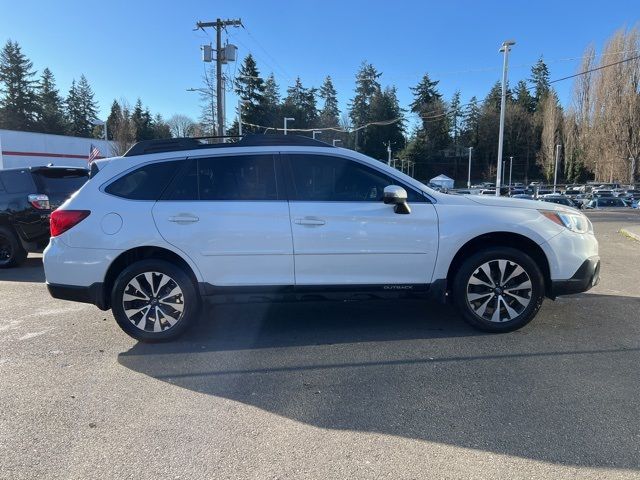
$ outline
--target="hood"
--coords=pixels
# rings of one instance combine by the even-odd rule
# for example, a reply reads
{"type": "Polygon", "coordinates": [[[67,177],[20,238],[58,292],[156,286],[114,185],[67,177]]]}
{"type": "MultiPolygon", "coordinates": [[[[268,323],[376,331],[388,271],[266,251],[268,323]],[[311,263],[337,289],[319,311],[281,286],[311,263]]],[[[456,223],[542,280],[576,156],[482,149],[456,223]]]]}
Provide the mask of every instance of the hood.
{"type": "Polygon", "coordinates": [[[569,208],[564,206],[548,202],[540,202],[536,200],[524,199],[518,199],[503,197],[476,195],[465,195],[465,197],[474,202],[485,206],[500,207],[508,207],[517,208],[551,210],[556,211],[569,210],[569,208]]]}

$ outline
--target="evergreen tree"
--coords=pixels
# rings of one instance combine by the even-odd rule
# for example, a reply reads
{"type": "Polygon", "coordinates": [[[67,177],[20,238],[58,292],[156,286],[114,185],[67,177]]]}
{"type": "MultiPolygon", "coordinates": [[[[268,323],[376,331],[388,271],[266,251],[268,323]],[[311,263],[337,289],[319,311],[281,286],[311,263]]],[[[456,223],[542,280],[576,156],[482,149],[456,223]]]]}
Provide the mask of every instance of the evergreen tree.
{"type": "Polygon", "coordinates": [[[278,121],[282,116],[280,113],[280,89],[272,72],[264,83],[264,92],[262,104],[263,120],[263,125],[269,127],[275,127],[278,125],[278,121]]]}
{"type": "Polygon", "coordinates": [[[480,107],[476,96],[472,96],[465,109],[463,118],[462,141],[465,145],[475,147],[477,146],[478,138],[478,132],[480,113],[480,107]]]}
{"type": "Polygon", "coordinates": [[[541,56],[531,70],[531,77],[530,81],[534,87],[534,92],[535,108],[541,107],[541,105],[544,96],[548,93],[550,88],[549,77],[549,69],[541,56]]]}
{"type": "Polygon", "coordinates": [[[51,71],[47,67],[43,71],[39,85],[37,99],[39,106],[38,127],[38,131],[45,133],[60,134],[64,134],[66,129],[66,125],[63,106],[63,101],[55,84],[55,80],[51,71]]]}
{"type": "Polygon", "coordinates": [[[153,117],[152,126],[153,134],[153,138],[158,139],[162,139],[171,138],[171,134],[169,125],[164,120],[162,116],[158,113],[153,117]]]}
{"type": "Polygon", "coordinates": [[[122,108],[121,107],[117,100],[114,99],[111,108],[110,113],[107,119],[107,134],[109,140],[113,140],[115,136],[116,132],[120,131],[123,120],[124,121],[122,108]]]}
{"type": "Polygon", "coordinates": [[[521,106],[524,110],[531,113],[535,110],[535,99],[531,95],[527,86],[526,81],[520,80],[517,84],[514,92],[515,98],[514,100],[516,104],[521,106]]]}
{"type": "Polygon", "coordinates": [[[319,96],[323,101],[323,107],[320,112],[319,117],[319,125],[323,127],[334,127],[338,125],[340,112],[338,106],[337,93],[333,84],[331,77],[327,76],[319,90],[319,96]]]}
{"type": "Polygon", "coordinates": [[[500,81],[496,81],[489,91],[483,103],[484,108],[489,108],[499,112],[501,105],[502,88],[500,81]]]}
{"type": "Polygon", "coordinates": [[[422,115],[428,112],[428,108],[437,100],[442,99],[441,95],[437,90],[438,81],[432,81],[427,73],[425,73],[419,84],[415,87],[411,87],[410,89],[413,93],[414,99],[410,105],[411,111],[419,115],[422,115]]]}
{"type": "Polygon", "coordinates": [[[18,43],[9,40],[0,52],[0,127],[15,130],[34,130],[37,125],[37,116],[39,112],[37,101],[36,82],[33,78],[36,72],[32,70],[33,65],[22,52],[18,43]]]}
{"type": "Polygon", "coordinates": [[[452,118],[450,134],[453,140],[454,146],[457,146],[460,135],[461,128],[461,124],[463,120],[463,114],[461,111],[461,94],[459,90],[456,90],[453,95],[449,105],[449,109],[452,118]]]}
{"type": "MultiPolygon", "coordinates": [[[[373,120],[383,120],[373,118],[370,112],[370,104],[372,96],[382,88],[378,80],[381,75],[371,63],[363,62],[359,70],[356,75],[356,82],[355,95],[349,105],[349,114],[353,127],[357,128],[362,126],[373,120]]],[[[359,150],[367,144],[367,130],[363,129],[355,132],[354,145],[355,149],[359,150]]]]}
{"type": "Polygon", "coordinates": [[[154,138],[154,134],[151,115],[148,108],[144,108],[140,98],[138,98],[131,115],[132,126],[136,140],[139,141],[152,139],[154,138]]]}
{"type": "Polygon", "coordinates": [[[283,116],[295,118],[294,128],[311,128],[315,126],[318,114],[316,106],[316,88],[309,89],[304,87],[299,77],[297,77],[294,85],[287,89],[287,95],[284,100],[282,107],[283,116]]]}
{"type": "Polygon", "coordinates": [[[85,137],[91,137],[93,129],[92,121],[96,119],[98,106],[94,98],[94,94],[85,76],[81,75],[80,80],[76,83],[75,78],[72,82],[69,93],[66,100],[66,108],[70,135],[85,137]]]}
{"type": "Polygon", "coordinates": [[[362,150],[365,154],[386,162],[388,157],[387,145],[390,145],[393,151],[400,151],[405,147],[404,128],[404,122],[402,118],[402,112],[397,97],[397,93],[395,87],[387,87],[383,90],[377,89],[371,97],[370,106],[370,111],[371,117],[380,121],[388,120],[392,120],[400,118],[400,121],[394,122],[387,125],[372,125],[367,128],[366,142],[363,146],[362,150]]]}
{"type": "MultiPolygon", "coordinates": [[[[242,116],[243,122],[256,125],[263,125],[267,119],[268,115],[264,109],[265,97],[265,83],[259,72],[255,59],[250,54],[245,57],[243,64],[240,67],[238,76],[235,83],[235,91],[239,98],[243,102],[242,109],[242,116]]],[[[255,127],[243,127],[243,132],[255,131],[255,127]]]]}

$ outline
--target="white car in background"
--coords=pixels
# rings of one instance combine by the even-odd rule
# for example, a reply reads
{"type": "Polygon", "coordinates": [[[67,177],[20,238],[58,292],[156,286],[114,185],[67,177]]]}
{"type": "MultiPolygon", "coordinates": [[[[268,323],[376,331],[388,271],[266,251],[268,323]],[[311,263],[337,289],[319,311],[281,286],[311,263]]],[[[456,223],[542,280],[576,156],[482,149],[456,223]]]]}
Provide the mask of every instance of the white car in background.
{"type": "Polygon", "coordinates": [[[423,296],[452,301],[469,324],[489,332],[507,332],[523,326],[536,316],[544,298],[589,290],[599,279],[598,245],[589,220],[579,211],[552,204],[480,195],[448,195],[433,190],[381,162],[358,153],[304,137],[255,134],[233,144],[202,144],[193,138],[139,142],[123,156],[94,163],[90,180],[51,216],[51,240],[43,256],[48,290],[56,298],[92,303],[103,309],[110,309],[122,330],[142,342],[173,339],[193,324],[207,297],[224,301],[243,299],[273,300],[324,296],[394,296],[408,299],[423,296]]]}

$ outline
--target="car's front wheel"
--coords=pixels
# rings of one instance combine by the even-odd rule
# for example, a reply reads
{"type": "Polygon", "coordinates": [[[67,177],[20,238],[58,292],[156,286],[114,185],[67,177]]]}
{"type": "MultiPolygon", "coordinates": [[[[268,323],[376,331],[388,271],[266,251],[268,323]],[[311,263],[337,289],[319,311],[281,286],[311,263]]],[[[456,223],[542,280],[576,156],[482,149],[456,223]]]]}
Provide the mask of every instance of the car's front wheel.
{"type": "Polygon", "coordinates": [[[454,277],[453,292],[454,302],[464,318],[471,325],[484,331],[497,332],[506,332],[515,330],[525,325],[534,318],[542,304],[544,297],[544,278],[538,266],[533,259],[520,250],[507,247],[496,247],[480,251],[465,260],[454,277]]]}
{"type": "Polygon", "coordinates": [[[155,342],[166,341],[176,338],[194,323],[197,317],[200,300],[194,284],[186,273],[174,264],[161,260],[150,259],[137,262],[122,271],[115,281],[111,296],[112,312],[119,326],[131,337],[144,342],[155,342]]]}

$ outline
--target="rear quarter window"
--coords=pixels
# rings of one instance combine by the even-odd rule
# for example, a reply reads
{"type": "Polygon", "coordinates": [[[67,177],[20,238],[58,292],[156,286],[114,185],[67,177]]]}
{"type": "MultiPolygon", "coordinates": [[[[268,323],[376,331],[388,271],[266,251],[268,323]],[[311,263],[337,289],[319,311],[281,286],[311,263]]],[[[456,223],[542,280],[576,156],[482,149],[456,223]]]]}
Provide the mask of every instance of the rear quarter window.
{"type": "Polygon", "coordinates": [[[128,173],[109,184],[104,190],[106,193],[123,198],[135,200],[157,200],[165,189],[183,163],[183,161],[167,161],[148,164],[138,168],[128,173]]]}

